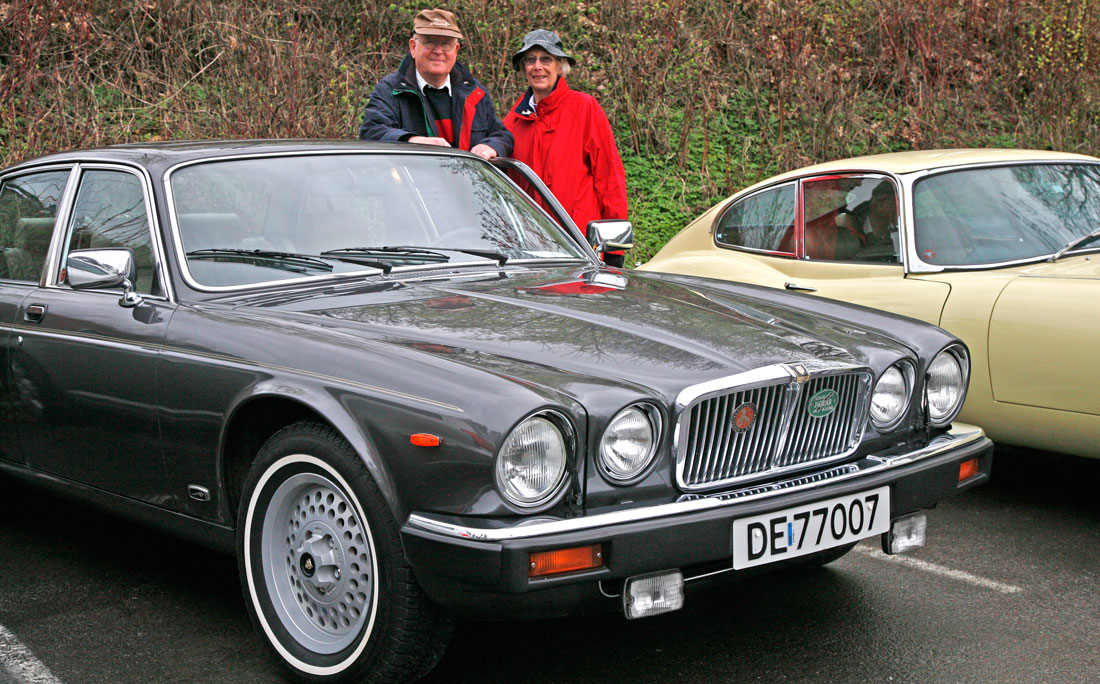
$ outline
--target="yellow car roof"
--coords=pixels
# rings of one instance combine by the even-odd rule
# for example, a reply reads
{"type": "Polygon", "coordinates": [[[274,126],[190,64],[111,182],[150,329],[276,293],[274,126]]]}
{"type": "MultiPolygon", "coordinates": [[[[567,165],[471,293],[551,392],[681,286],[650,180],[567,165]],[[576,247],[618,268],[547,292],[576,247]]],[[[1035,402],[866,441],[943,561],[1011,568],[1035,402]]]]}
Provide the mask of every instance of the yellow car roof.
{"type": "Polygon", "coordinates": [[[1100,161],[1098,158],[1081,154],[1034,150],[989,148],[985,149],[952,149],[913,151],[864,156],[838,160],[805,167],[772,177],[751,187],[753,187],[814,173],[852,171],[875,171],[896,174],[903,174],[917,171],[975,164],[1020,161],[1100,161]]]}

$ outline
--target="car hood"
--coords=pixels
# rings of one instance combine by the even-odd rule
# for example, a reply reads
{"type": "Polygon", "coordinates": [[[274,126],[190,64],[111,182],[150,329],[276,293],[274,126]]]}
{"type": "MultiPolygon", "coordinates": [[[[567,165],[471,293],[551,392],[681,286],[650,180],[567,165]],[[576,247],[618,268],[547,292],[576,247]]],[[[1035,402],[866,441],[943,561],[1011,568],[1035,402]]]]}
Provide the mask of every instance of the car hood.
{"type": "Polygon", "coordinates": [[[1087,256],[1064,256],[1055,262],[1041,262],[1021,268],[1020,275],[1026,277],[1061,278],[1083,278],[1100,279],[1100,259],[1093,255],[1087,256]]]}
{"type": "MultiPolygon", "coordinates": [[[[702,280],[584,268],[540,269],[521,268],[410,277],[349,287],[339,291],[329,288],[250,296],[234,304],[314,322],[341,335],[356,334],[473,366],[490,367],[503,358],[512,362],[504,373],[517,374],[515,361],[548,372],[582,374],[669,390],[771,364],[814,361],[870,365],[874,356],[897,358],[906,348],[867,327],[791,307],[786,293],[743,285],[737,293],[702,280]]],[[[887,316],[856,307],[829,304],[874,324],[887,316]]]]}

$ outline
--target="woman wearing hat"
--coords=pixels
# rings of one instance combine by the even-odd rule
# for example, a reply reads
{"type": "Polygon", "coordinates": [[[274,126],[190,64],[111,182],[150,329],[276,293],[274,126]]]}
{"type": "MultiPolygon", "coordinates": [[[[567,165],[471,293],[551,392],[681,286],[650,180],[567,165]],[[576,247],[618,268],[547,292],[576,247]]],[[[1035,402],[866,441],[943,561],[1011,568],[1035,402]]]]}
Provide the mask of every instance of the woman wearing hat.
{"type": "MultiPolygon", "coordinates": [[[[538,29],[527,34],[520,49],[513,57],[513,67],[525,75],[529,86],[504,119],[504,125],[515,137],[513,156],[528,165],[546,184],[583,233],[590,221],[605,219],[627,219],[627,207],[625,173],[606,114],[592,96],[570,89],[564,77],[575,63],[575,59],[564,52],[561,40],[553,31],[538,29]]],[[[623,257],[619,254],[606,254],[605,259],[609,264],[621,266],[623,257]]]]}

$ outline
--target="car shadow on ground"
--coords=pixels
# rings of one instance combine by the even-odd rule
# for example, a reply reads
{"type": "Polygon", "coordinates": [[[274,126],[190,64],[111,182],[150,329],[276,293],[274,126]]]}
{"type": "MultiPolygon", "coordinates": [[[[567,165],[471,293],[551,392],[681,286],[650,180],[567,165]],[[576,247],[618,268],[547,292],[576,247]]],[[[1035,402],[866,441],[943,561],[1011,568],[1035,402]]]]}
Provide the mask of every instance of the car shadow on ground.
{"type": "MultiPolygon", "coordinates": [[[[988,486],[989,494],[1002,494],[1017,499],[1044,504],[1049,507],[1073,507],[1100,513],[1100,496],[1096,496],[1100,488],[1100,459],[1094,459],[1016,447],[996,445],[991,480],[988,486]]],[[[979,488],[975,493],[980,493],[986,488],[979,488]]]]}

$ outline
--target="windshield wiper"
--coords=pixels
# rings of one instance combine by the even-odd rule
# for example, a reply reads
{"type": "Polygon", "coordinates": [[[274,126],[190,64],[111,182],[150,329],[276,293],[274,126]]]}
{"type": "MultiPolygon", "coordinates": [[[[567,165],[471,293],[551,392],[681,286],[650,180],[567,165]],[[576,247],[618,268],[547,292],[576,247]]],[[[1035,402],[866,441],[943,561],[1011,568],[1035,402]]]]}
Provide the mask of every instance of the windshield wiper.
{"type": "Polygon", "coordinates": [[[443,253],[422,248],[403,246],[381,246],[377,247],[354,247],[329,250],[321,252],[321,256],[326,256],[338,258],[363,256],[372,257],[387,261],[416,262],[422,263],[427,262],[446,262],[451,259],[443,253]]]}
{"type": "Polygon", "coordinates": [[[475,256],[496,260],[500,266],[508,261],[509,257],[502,253],[490,250],[485,250],[469,248],[445,247],[440,247],[439,249],[450,251],[455,251],[475,256]]]}
{"type": "Polygon", "coordinates": [[[305,272],[309,270],[321,270],[331,272],[334,268],[332,264],[316,256],[284,252],[255,249],[217,248],[210,248],[190,251],[185,255],[190,258],[209,259],[229,258],[244,261],[255,261],[276,262],[278,268],[300,272],[305,272]]]}
{"type": "Polygon", "coordinates": [[[1087,242],[1100,236],[1100,226],[1088,234],[1073,240],[1060,250],[1050,256],[1047,260],[1049,262],[1055,262],[1066,253],[1087,242]]]}
{"type": "Polygon", "coordinates": [[[494,260],[503,265],[510,258],[502,253],[490,250],[484,250],[472,248],[448,247],[439,247],[432,249],[414,246],[387,246],[373,247],[357,247],[328,250],[321,253],[322,256],[342,257],[347,256],[374,256],[389,261],[432,262],[443,262],[450,261],[450,257],[443,253],[447,251],[464,253],[494,260]]]}

